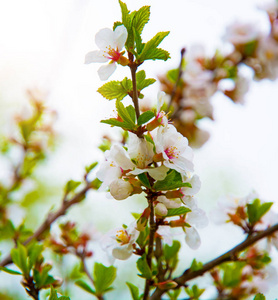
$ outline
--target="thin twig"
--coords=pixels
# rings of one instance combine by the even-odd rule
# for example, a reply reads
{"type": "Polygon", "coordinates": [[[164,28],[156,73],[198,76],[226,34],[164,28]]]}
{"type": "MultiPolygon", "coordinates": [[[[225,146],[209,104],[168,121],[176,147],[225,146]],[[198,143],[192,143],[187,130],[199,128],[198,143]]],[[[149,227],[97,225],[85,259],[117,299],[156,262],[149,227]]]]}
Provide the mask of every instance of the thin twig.
{"type": "MultiPolygon", "coordinates": [[[[78,203],[83,200],[87,191],[92,188],[92,187],[91,183],[87,183],[87,185],[78,193],[71,199],[67,201],[62,201],[62,203],[60,207],[55,213],[49,212],[45,220],[41,225],[34,233],[33,235],[23,242],[23,246],[28,244],[33,240],[40,240],[41,236],[48,230],[53,222],[57,220],[60,216],[65,215],[68,209],[69,208],[73,205],[78,203]]],[[[12,263],[11,256],[9,255],[1,261],[0,266],[3,267],[12,263]]]]}
{"type": "MultiPolygon", "coordinates": [[[[249,236],[241,243],[222,255],[212,260],[205,264],[204,264],[202,268],[196,271],[192,271],[189,269],[185,270],[182,275],[178,277],[173,279],[178,285],[178,287],[184,286],[187,281],[194,279],[204,274],[209,271],[225,262],[232,261],[237,257],[238,253],[244,250],[258,241],[271,235],[278,230],[278,224],[276,224],[263,231],[257,233],[251,236],[249,236]]],[[[161,299],[161,296],[167,291],[163,291],[157,288],[153,294],[150,298],[152,300],[157,300],[161,299]]]]}

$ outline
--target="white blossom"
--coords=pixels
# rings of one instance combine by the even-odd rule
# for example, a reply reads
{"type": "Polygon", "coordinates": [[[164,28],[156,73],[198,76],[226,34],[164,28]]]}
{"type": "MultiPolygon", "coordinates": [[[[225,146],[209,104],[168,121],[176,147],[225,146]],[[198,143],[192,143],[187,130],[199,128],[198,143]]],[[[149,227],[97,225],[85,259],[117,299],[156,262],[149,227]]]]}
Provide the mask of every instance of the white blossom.
{"type": "Polygon", "coordinates": [[[191,249],[195,250],[199,248],[201,243],[200,237],[198,231],[193,227],[186,227],[185,229],[186,235],[185,240],[187,244],[191,249]]]}
{"type": "Polygon", "coordinates": [[[86,64],[97,62],[109,62],[108,64],[99,68],[98,73],[101,80],[107,80],[112,74],[116,68],[116,63],[121,59],[122,55],[121,51],[125,44],[128,34],[126,28],[123,25],[116,27],[115,32],[108,28],[105,28],[101,30],[96,34],[95,38],[95,42],[97,46],[101,49],[99,50],[92,51],[86,54],[85,61],[86,64]]]}
{"type": "Polygon", "coordinates": [[[156,153],[159,154],[161,153],[164,159],[163,164],[167,167],[175,170],[181,173],[188,171],[193,171],[193,153],[192,149],[188,145],[188,140],[184,136],[177,132],[176,128],[172,125],[168,125],[167,127],[159,127],[156,133],[153,138],[156,148],[156,153]]]}
{"type": "Polygon", "coordinates": [[[135,227],[135,223],[133,223],[127,228],[121,228],[115,229],[106,234],[103,238],[101,242],[102,247],[107,253],[112,255],[114,259],[125,260],[129,258],[132,255],[133,251],[133,245],[138,237],[139,235],[139,231],[137,231],[135,227]]]}
{"type": "Polygon", "coordinates": [[[231,24],[226,28],[226,32],[223,39],[231,43],[236,46],[239,45],[243,45],[256,40],[260,37],[260,32],[257,26],[257,24],[253,23],[245,23],[237,21],[235,21],[235,22],[231,24]]]}

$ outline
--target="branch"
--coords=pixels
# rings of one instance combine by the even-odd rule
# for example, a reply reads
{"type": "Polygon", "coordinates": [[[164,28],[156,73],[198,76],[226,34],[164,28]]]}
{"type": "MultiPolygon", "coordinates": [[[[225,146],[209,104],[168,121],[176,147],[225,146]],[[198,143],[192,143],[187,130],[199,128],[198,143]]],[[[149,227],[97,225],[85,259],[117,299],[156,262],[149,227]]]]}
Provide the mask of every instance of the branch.
{"type": "MultiPolygon", "coordinates": [[[[92,182],[88,182],[84,188],[71,199],[66,201],[62,201],[62,203],[60,207],[55,213],[49,212],[45,220],[41,225],[34,233],[33,235],[28,238],[24,243],[23,241],[23,245],[25,245],[29,244],[32,240],[37,239],[35,240],[40,240],[41,236],[48,230],[53,222],[57,220],[60,216],[65,215],[69,207],[82,201],[84,198],[87,191],[92,188],[92,182]]],[[[11,256],[9,255],[1,261],[0,266],[3,267],[12,263],[11,256]]]]}
{"type": "MultiPolygon", "coordinates": [[[[264,238],[269,236],[278,230],[278,224],[277,224],[265,230],[248,237],[241,243],[227,252],[203,265],[203,267],[196,271],[190,271],[190,269],[185,270],[183,274],[177,278],[173,279],[178,284],[177,288],[185,285],[187,281],[194,279],[204,274],[209,271],[225,262],[232,261],[236,258],[238,253],[244,250],[258,241],[264,238]]],[[[153,294],[150,299],[153,300],[158,300],[166,291],[162,291],[157,288],[153,294]]]]}

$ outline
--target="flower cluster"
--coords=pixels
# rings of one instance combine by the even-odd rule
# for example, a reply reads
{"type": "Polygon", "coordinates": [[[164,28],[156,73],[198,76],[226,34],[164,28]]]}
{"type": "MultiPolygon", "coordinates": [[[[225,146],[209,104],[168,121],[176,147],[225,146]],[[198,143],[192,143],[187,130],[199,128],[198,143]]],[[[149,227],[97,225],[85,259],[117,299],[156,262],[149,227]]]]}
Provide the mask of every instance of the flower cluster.
{"type": "Polygon", "coordinates": [[[235,103],[244,104],[244,95],[248,92],[250,79],[241,73],[242,65],[250,67],[253,71],[255,80],[267,79],[274,80],[278,77],[278,10],[277,1],[272,4],[264,5],[259,7],[268,13],[270,24],[270,33],[262,33],[256,24],[236,21],[228,26],[222,40],[231,45],[232,50],[227,54],[222,54],[217,50],[214,55],[210,57],[206,55],[203,47],[199,45],[195,45],[189,49],[181,68],[181,77],[178,76],[178,70],[171,70],[166,75],[159,78],[162,85],[162,90],[172,97],[171,101],[172,111],[171,118],[178,131],[188,138],[190,145],[197,148],[203,145],[209,139],[209,133],[201,128],[197,121],[206,118],[213,120],[213,109],[210,99],[217,91],[221,92],[235,103]]]}
{"type": "MultiPolygon", "coordinates": [[[[200,244],[200,237],[195,227],[204,227],[207,223],[207,219],[203,210],[198,207],[194,195],[199,191],[201,184],[198,176],[190,174],[194,171],[193,160],[193,150],[189,147],[187,138],[180,134],[172,124],[169,124],[165,113],[160,109],[166,100],[163,92],[158,95],[158,104],[153,116],[141,129],[145,133],[140,136],[129,131],[129,137],[125,145],[117,144],[113,144],[110,149],[105,152],[105,156],[106,160],[102,163],[96,176],[102,181],[101,191],[108,187],[111,195],[117,200],[123,200],[134,194],[140,194],[144,192],[147,196],[152,194],[152,203],[154,207],[154,213],[158,223],[172,227],[182,227],[186,235],[186,241],[189,246],[194,249],[198,248],[200,244]],[[165,217],[179,216],[178,220],[165,221],[165,217]]],[[[127,258],[131,255],[132,249],[132,244],[136,241],[132,238],[129,238],[129,232],[121,229],[119,234],[114,235],[114,240],[121,243],[121,247],[117,246],[112,252],[113,257],[121,259],[127,258]],[[126,255],[118,255],[120,251],[126,251],[126,255]]],[[[142,231],[146,225],[142,226],[143,213],[137,224],[137,230],[142,231]]]]}

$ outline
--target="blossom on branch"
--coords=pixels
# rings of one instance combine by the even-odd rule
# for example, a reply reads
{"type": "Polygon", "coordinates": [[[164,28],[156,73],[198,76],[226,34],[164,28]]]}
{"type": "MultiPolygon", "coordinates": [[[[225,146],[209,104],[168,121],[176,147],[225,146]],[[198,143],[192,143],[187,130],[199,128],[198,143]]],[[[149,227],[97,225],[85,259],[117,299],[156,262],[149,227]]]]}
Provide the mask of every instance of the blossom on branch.
{"type": "Polygon", "coordinates": [[[101,30],[96,34],[95,38],[95,42],[100,49],[101,50],[90,51],[85,57],[85,64],[97,62],[103,63],[104,62],[109,62],[108,64],[99,68],[98,73],[101,80],[107,80],[112,74],[116,68],[116,63],[123,65],[128,65],[128,59],[123,56],[124,52],[125,51],[121,51],[125,44],[128,34],[126,28],[123,25],[116,27],[115,32],[108,28],[105,28],[101,30]]]}

